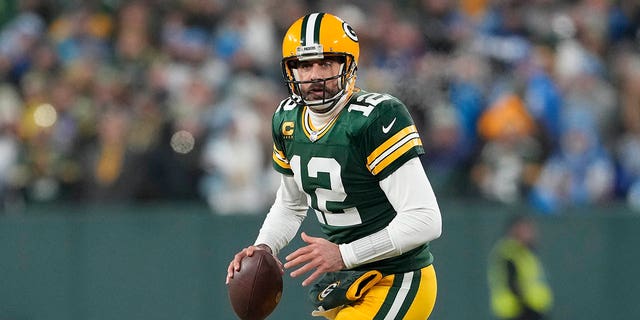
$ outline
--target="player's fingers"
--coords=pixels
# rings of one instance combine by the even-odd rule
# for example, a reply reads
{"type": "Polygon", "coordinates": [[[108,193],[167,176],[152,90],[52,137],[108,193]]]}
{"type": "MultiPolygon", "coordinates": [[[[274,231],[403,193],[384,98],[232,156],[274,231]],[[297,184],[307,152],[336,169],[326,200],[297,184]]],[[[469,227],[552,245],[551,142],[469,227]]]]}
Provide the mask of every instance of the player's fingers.
{"type": "Polygon", "coordinates": [[[228,267],[228,270],[225,283],[228,284],[229,284],[230,279],[234,278],[233,277],[234,271],[233,262],[231,262],[228,267]]]}
{"type": "Polygon", "coordinates": [[[319,270],[317,270],[314,272],[302,282],[302,286],[306,286],[312,283],[317,279],[323,274],[323,272],[319,270]]]}
{"type": "Polygon", "coordinates": [[[240,271],[241,265],[241,260],[244,256],[243,252],[240,252],[234,256],[234,258],[230,263],[228,267],[227,277],[226,281],[227,285],[231,279],[233,278],[235,272],[240,271]]]}
{"type": "Polygon", "coordinates": [[[254,252],[255,252],[256,248],[255,246],[250,246],[246,248],[243,251],[245,252],[246,256],[253,256],[254,252]]]}
{"type": "Polygon", "coordinates": [[[310,244],[316,241],[314,240],[318,238],[312,237],[308,235],[304,232],[302,232],[301,235],[301,239],[305,242],[310,244]]]}
{"type": "Polygon", "coordinates": [[[308,254],[311,250],[312,249],[307,246],[303,247],[302,247],[296,250],[284,258],[288,261],[291,261],[303,255],[308,254]]]}
{"type": "Polygon", "coordinates": [[[226,279],[226,283],[228,284],[231,278],[232,280],[234,273],[240,271],[241,267],[241,262],[244,257],[253,255],[256,249],[256,247],[254,246],[250,246],[245,248],[239,252],[235,255],[233,260],[230,262],[226,279]]]}
{"type": "Polygon", "coordinates": [[[250,250],[250,248],[246,248],[236,254],[232,262],[233,268],[236,271],[240,271],[241,267],[241,262],[244,257],[253,255],[253,250],[250,250]]]}
{"type": "MultiPolygon", "coordinates": [[[[316,261],[309,261],[309,262],[305,264],[299,268],[294,271],[290,273],[291,277],[296,277],[300,275],[304,274],[314,269],[315,268],[317,268],[318,264],[316,261]]],[[[305,259],[305,261],[311,260],[309,259],[305,259]]],[[[301,264],[303,262],[301,262],[297,264],[301,264]]]]}
{"type": "Polygon", "coordinates": [[[306,254],[301,254],[303,255],[299,255],[292,259],[287,258],[288,261],[284,264],[284,268],[291,268],[297,266],[306,262],[312,259],[313,258],[306,254]]]}

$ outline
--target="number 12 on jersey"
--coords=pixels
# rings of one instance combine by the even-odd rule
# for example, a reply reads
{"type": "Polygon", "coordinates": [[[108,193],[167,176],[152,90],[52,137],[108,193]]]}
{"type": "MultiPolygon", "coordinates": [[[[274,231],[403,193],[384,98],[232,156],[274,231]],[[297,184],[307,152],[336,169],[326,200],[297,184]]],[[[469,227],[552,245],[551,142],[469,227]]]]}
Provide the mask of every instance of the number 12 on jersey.
{"type": "Polygon", "coordinates": [[[319,173],[327,173],[329,176],[330,186],[327,188],[316,188],[313,194],[305,193],[315,212],[320,223],[333,226],[349,226],[361,224],[362,220],[357,208],[353,207],[343,208],[341,212],[332,212],[327,209],[327,201],[342,203],[347,197],[341,177],[341,167],[337,160],[332,158],[318,157],[313,157],[306,163],[306,167],[308,175],[303,177],[301,170],[301,157],[295,154],[290,161],[291,168],[294,174],[294,178],[299,188],[303,191],[304,180],[309,179],[317,179],[319,173]],[[315,207],[312,205],[316,203],[315,207]]]}

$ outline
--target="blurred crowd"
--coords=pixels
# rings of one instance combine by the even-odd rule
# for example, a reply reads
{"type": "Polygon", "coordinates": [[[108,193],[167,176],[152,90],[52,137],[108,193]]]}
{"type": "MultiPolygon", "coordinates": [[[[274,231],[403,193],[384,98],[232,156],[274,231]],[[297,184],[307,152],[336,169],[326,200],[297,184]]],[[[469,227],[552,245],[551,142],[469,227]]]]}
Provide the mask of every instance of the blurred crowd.
{"type": "Polygon", "coordinates": [[[332,12],[349,22],[359,35],[361,50],[357,84],[365,90],[387,92],[403,100],[415,117],[427,153],[422,160],[436,192],[443,198],[480,197],[508,204],[526,203],[542,214],[561,214],[566,208],[623,201],[640,210],[640,3],[635,0],[404,0],[400,1],[198,0],[104,0],[100,1],[18,0],[0,2],[0,210],[14,210],[30,203],[65,201],[94,203],[169,200],[203,200],[219,214],[261,212],[271,203],[279,180],[271,165],[271,113],[287,93],[280,74],[281,39],[291,22],[311,11],[332,12]]]}

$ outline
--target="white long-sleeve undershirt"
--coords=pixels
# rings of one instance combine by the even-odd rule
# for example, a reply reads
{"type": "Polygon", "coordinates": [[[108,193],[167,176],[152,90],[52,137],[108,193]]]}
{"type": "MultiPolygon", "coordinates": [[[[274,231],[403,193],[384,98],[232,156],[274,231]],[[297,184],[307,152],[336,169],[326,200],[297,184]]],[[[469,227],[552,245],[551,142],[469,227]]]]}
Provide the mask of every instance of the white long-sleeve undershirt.
{"type": "MultiPolygon", "coordinates": [[[[345,265],[348,269],[364,264],[396,256],[419,246],[440,236],[442,227],[440,210],[436,198],[429,181],[418,158],[412,158],[386,178],[380,182],[380,186],[397,213],[396,217],[382,230],[349,243],[339,244],[341,254],[345,265]]],[[[307,196],[299,189],[292,176],[283,175],[279,189],[274,203],[266,217],[255,243],[268,245],[276,254],[293,239],[306,215],[308,207],[307,196]]]]}
{"type": "Polygon", "coordinates": [[[292,240],[306,216],[307,210],[309,206],[306,198],[306,194],[299,189],[294,179],[295,177],[282,174],[280,185],[277,191],[275,200],[263,223],[254,245],[265,244],[269,246],[275,255],[292,240]]]}

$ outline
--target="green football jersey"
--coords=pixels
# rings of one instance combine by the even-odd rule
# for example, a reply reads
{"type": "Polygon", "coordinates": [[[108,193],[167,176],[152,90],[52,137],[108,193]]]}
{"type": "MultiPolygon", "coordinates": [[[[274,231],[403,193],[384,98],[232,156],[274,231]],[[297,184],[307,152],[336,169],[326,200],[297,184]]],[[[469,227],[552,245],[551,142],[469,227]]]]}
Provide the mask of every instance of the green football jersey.
{"type": "MultiPolygon", "coordinates": [[[[283,100],[273,115],[272,125],[274,145],[273,158],[274,168],[281,173],[293,176],[299,188],[305,192],[309,203],[329,240],[338,244],[351,242],[385,228],[397,214],[378,183],[407,161],[424,153],[421,140],[409,112],[402,102],[388,94],[372,93],[360,90],[354,93],[345,107],[322,128],[314,128],[311,122],[308,108],[289,99],[283,100]]],[[[396,273],[417,269],[429,265],[433,260],[428,243],[399,256],[361,266],[360,269],[377,269],[383,272],[396,273]]]]}

